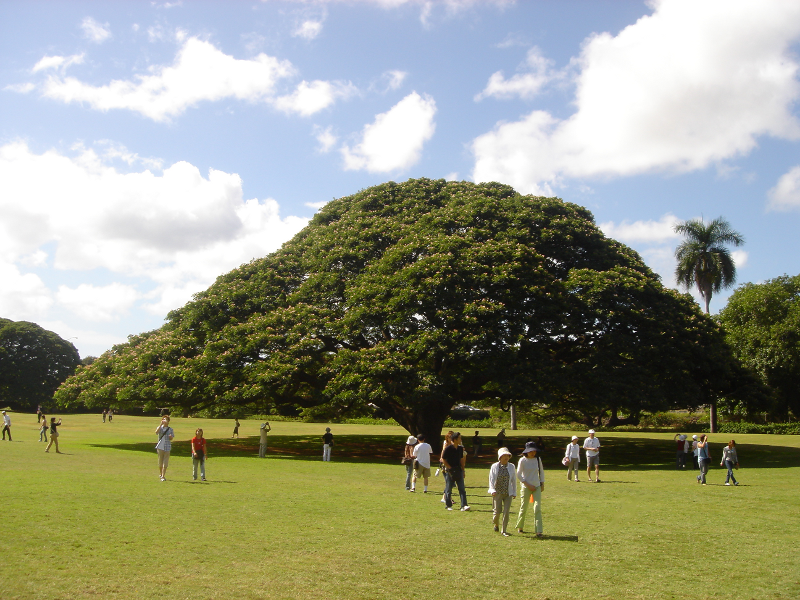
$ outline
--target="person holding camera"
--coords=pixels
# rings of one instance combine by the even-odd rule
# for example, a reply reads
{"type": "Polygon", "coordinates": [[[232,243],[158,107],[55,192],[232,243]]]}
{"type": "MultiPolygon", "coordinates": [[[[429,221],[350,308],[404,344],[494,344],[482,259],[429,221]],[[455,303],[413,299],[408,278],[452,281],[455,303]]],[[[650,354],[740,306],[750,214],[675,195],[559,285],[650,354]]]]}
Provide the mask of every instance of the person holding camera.
{"type": "Polygon", "coordinates": [[[203,436],[203,429],[198,428],[195,433],[195,437],[192,438],[191,445],[193,468],[192,474],[195,481],[197,480],[198,470],[198,466],[200,467],[201,481],[206,482],[205,467],[205,463],[207,455],[206,441],[203,436]]]}
{"type": "Polygon", "coordinates": [[[162,419],[160,425],[155,431],[158,436],[158,442],[156,446],[158,454],[158,461],[160,477],[160,481],[165,481],[165,475],[167,470],[171,448],[171,442],[174,437],[174,432],[170,425],[170,419],[169,415],[165,415],[162,419]]]}
{"type": "Polygon", "coordinates": [[[703,485],[706,485],[706,475],[709,469],[711,461],[708,437],[706,434],[702,434],[697,445],[698,457],[698,463],[700,470],[700,475],[697,476],[697,481],[703,485]]]}

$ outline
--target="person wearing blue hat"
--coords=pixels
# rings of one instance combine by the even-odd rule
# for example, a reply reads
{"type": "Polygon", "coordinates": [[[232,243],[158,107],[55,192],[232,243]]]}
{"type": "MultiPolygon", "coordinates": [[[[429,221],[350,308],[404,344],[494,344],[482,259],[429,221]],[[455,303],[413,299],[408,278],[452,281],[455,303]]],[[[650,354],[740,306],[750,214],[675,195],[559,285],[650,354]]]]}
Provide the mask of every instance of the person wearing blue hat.
{"type": "Polygon", "coordinates": [[[527,442],[517,467],[517,478],[520,482],[519,496],[521,500],[520,509],[516,523],[516,527],[519,533],[524,533],[524,525],[528,503],[533,499],[534,507],[534,522],[536,537],[543,537],[543,525],[541,507],[541,495],[544,490],[544,473],[541,458],[537,456],[539,449],[535,442],[527,442]]]}

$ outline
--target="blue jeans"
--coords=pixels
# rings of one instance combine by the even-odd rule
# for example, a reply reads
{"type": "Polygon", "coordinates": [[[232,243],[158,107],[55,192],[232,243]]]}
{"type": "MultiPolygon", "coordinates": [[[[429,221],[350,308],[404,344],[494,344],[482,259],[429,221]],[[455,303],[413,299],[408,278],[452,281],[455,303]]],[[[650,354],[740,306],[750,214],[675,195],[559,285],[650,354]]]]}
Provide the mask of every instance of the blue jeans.
{"type": "Polygon", "coordinates": [[[193,479],[196,480],[197,478],[198,464],[201,472],[201,478],[205,480],[205,456],[202,456],[198,458],[192,457],[193,469],[193,479]]]}
{"type": "Polygon", "coordinates": [[[459,493],[461,505],[462,508],[467,506],[467,498],[464,483],[464,472],[460,470],[453,472],[445,471],[445,501],[447,508],[453,507],[452,490],[454,484],[457,486],[459,493]]]}
{"type": "Polygon", "coordinates": [[[704,484],[706,483],[706,475],[709,469],[710,464],[711,460],[707,458],[698,458],[698,462],[701,474],[697,476],[698,481],[704,484]]]}
{"type": "Polygon", "coordinates": [[[413,459],[406,463],[405,463],[407,474],[405,485],[406,490],[410,489],[411,485],[411,481],[413,472],[413,466],[414,462],[413,459]]]}
{"type": "Polygon", "coordinates": [[[725,460],[725,465],[727,468],[727,473],[726,482],[727,484],[731,479],[735,485],[737,483],[733,473],[733,469],[735,465],[731,460],[725,460]]]}

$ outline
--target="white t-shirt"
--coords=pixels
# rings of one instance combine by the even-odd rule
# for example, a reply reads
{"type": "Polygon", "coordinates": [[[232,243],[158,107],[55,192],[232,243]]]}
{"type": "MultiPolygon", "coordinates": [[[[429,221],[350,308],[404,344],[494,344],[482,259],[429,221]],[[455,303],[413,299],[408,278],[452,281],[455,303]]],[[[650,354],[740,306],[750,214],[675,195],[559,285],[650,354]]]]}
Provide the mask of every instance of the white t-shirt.
{"type": "Polygon", "coordinates": [[[428,443],[422,442],[417,444],[414,448],[413,455],[418,461],[421,467],[430,468],[430,456],[432,452],[431,446],[428,443]]]}
{"type": "Polygon", "coordinates": [[[580,446],[576,443],[570,442],[567,446],[565,456],[571,459],[580,459],[580,446]]]}
{"type": "Polygon", "coordinates": [[[600,440],[596,438],[587,437],[584,442],[583,447],[586,451],[586,456],[595,456],[599,454],[600,440]]]}
{"type": "Polygon", "coordinates": [[[269,430],[267,429],[263,423],[260,429],[260,443],[262,443],[263,444],[267,442],[267,438],[269,430]]]}

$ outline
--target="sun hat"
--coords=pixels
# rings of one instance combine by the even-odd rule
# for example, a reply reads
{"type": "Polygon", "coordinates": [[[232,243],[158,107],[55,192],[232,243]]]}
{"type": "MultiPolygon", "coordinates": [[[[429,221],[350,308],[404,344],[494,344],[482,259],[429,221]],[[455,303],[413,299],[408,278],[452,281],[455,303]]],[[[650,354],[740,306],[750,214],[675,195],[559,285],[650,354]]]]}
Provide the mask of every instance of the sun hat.
{"type": "Polygon", "coordinates": [[[540,450],[536,443],[531,441],[532,442],[527,442],[522,454],[523,455],[533,451],[539,452],[540,450]]]}
{"type": "Polygon", "coordinates": [[[687,436],[685,435],[680,435],[678,439],[682,441],[685,440],[687,436]]]}
{"type": "Polygon", "coordinates": [[[574,440],[578,440],[579,439],[578,436],[574,435],[573,435],[571,439],[574,441],[574,440]]]}
{"type": "Polygon", "coordinates": [[[413,436],[408,436],[406,444],[409,445],[413,445],[417,443],[417,438],[413,436]]]}
{"type": "Polygon", "coordinates": [[[509,450],[509,449],[505,447],[501,447],[498,451],[498,461],[503,455],[507,455],[512,456],[512,454],[509,450]]]}
{"type": "Polygon", "coordinates": [[[595,434],[595,430],[591,429],[587,432],[590,434],[595,434]]]}

